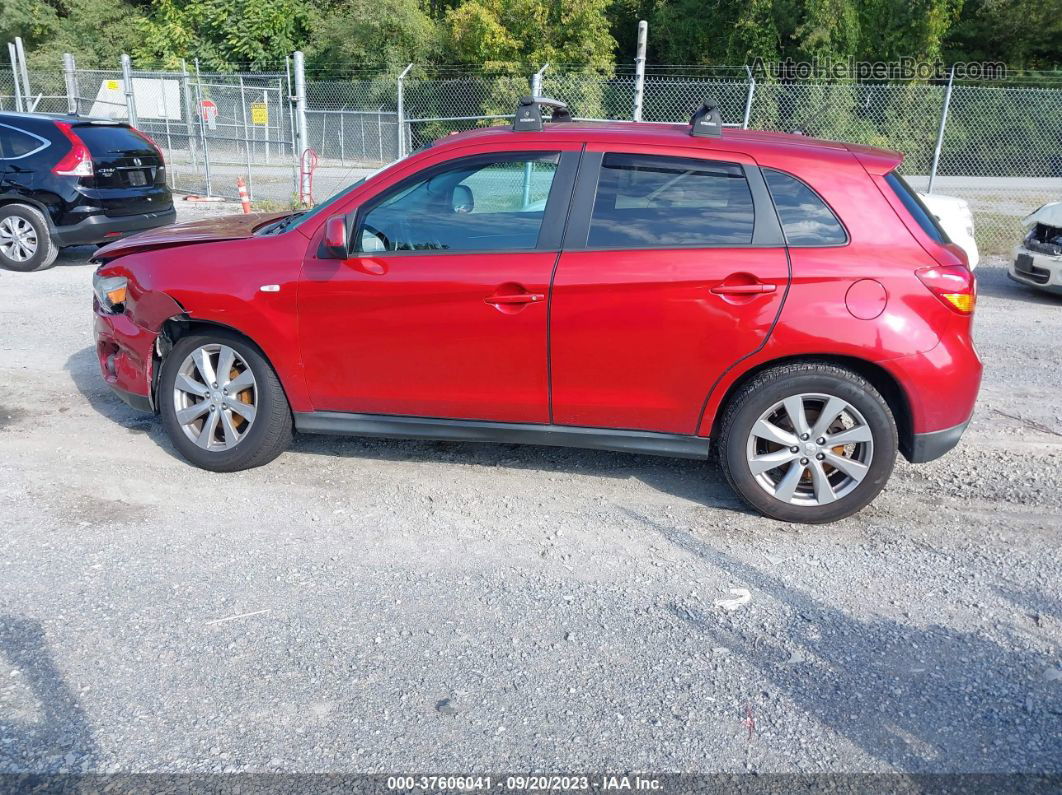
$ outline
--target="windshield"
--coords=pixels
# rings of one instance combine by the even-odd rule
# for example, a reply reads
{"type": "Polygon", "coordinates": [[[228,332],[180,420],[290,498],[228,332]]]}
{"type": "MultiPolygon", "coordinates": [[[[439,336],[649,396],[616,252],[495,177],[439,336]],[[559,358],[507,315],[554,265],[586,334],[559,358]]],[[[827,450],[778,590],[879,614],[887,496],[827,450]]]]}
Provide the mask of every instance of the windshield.
{"type": "Polygon", "coordinates": [[[308,210],[295,213],[280,220],[260,230],[259,234],[276,234],[295,228],[309,220],[327,212],[331,207],[340,202],[355,189],[384,170],[394,164],[392,162],[372,171],[308,210]]]}

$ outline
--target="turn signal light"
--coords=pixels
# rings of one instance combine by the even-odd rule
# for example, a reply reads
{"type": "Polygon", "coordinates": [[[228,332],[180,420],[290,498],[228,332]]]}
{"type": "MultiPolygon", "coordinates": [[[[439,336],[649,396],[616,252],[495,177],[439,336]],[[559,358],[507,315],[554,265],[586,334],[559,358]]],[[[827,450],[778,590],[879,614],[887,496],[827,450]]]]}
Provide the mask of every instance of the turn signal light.
{"type": "Polygon", "coordinates": [[[964,314],[969,314],[973,312],[975,303],[975,296],[972,294],[963,294],[947,293],[940,296],[954,307],[958,311],[964,314]]]}
{"type": "Polygon", "coordinates": [[[960,265],[933,266],[917,270],[916,274],[920,281],[939,299],[954,311],[964,315],[969,315],[974,311],[976,300],[976,288],[974,275],[967,267],[960,265]]]}
{"type": "Polygon", "coordinates": [[[104,311],[110,313],[119,312],[127,299],[128,281],[125,276],[102,276],[98,270],[93,276],[93,288],[100,305],[104,311]]]}
{"type": "Polygon", "coordinates": [[[127,292],[127,287],[124,285],[108,291],[105,294],[110,306],[114,306],[125,303],[127,292]]]}

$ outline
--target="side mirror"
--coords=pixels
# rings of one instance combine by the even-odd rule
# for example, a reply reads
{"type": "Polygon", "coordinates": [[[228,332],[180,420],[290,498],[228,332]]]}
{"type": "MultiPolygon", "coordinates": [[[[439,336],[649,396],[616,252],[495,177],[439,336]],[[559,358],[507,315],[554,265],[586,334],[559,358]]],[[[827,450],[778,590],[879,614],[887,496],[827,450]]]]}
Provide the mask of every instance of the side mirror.
{"type": "Polygon", "coordinates": [[[323,259],[346,259],[349,254],[347,231],[347,218],[342,215],[335,215],[328,218],[325,223],[324,233],[320,247],[319,257],[323,259]]]}
{"type": "Polygon", "coordinates": [[[459,213],[463,214],[473,212],[475,205],[474,197],[470,188],[467,185],[459,184],[454,186],[451,198],[451,208],[454,213],[459,213]]]}

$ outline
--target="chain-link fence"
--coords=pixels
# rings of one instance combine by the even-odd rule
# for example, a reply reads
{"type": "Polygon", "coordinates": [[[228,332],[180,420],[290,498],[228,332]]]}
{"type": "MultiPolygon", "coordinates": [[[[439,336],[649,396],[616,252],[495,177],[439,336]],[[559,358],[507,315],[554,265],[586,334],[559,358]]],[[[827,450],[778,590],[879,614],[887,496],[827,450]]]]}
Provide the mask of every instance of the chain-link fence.
{"type": "MultiPolygon", "coordinates": [[[[686,75],[672,68],[641,75],[620,70],[610,75],[545,68],[536,75],[456,72],[452,70],[410,67],[400,75],[357,75],[348,80],[298,80],[293,73],[301,57],[282,73],[209,74],[192,67],[179,72],[99,71],[68,69],[31,73],[29,89],[17,101],[39,112],[65,112],[132,120],[165,150],[172,185],[177,191],[237,197],[236,178],[242,178],[258,206],[291,205],[308,189],[318,201],[372,170],[451,132],[508,121],[518,98],[537,86],[542,94],[566,101],[577,119],[632,120],[639,111],[645,122],[684,122],[706,97],[717,99],[727,125],[792,132],[900,150],[906,155],[903,171],[917,188],[966,198],[974,211],[978,242],[984,255],[1006,255],[1022,235],[1021,218],[1043,203],[1062,198],[1062,86],[889,83],[757,81],[744,70],[718,70],[686,75]],[[312,178],[302,179],[299,170],[312,168],[312,178]]],[[[0,72],[0,110],[16,108],[16,74],[10,68],[0,72]]]]}

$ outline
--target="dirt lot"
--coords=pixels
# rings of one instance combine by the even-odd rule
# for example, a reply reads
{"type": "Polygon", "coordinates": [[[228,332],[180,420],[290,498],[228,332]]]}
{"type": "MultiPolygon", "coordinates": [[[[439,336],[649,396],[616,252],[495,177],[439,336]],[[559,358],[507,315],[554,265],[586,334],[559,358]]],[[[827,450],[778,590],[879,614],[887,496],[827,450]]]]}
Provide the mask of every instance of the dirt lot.
{"type": "Polygon", "coordinates": [[[224,476],[198,471],[177,458],[154,419],[125,408],[99,379],[91,346],[89,250],[68,251],[50,272],[0,276],[0,771],[341,771],[634,770],[671,771],[1062,771],[1062,301],[1013,286],[999,267],[982,267],[977,340],[987,368],[979,410],[959,450],[920,468],[900,463],[887,492],[859,516],[828,527],[785,526],[750,514],[738,504],[713,466],[686,461],[548,448],[303,438],[268,468],[224,476]],[[733,588],[748,588],[752,601],[730,613],[713,605],[733,588]]]}

